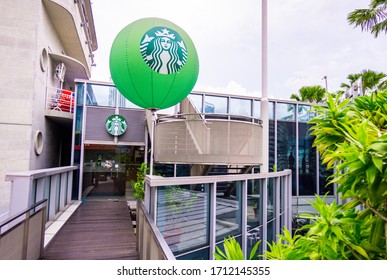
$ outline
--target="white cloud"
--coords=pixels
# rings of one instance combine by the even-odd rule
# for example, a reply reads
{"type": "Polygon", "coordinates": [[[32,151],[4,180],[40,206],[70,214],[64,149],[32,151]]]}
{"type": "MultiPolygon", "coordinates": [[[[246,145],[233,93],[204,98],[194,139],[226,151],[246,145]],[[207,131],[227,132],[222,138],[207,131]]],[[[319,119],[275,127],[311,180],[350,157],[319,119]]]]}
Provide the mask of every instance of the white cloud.
{"type": "Polygon", "coordinates": [[[216,93],[229,94],[242,96],[246,96],[261,97],[261,92],[257,91],[249,91],[236,81],[229,81],[226,86],[215,86],[209,85],[197,84],[194,89],[196,91],[211,92],[216,93]]]}
{"type": "MultiPolygon", "coordinates": [[[[95,57],[97,65],[93,70],[93,79],[106,80],[110,78],[108,61],[111,45],[117,33],[128,24],[142,17],[159,17],[167,19],[182,27],[191,37],[198,51],[200,66],[197,88],[239,94],[258,94],[261,88],[261,2],[254,0],[206,0],[186,1],[170,0],[160,1],[156,0],[138,1],[112,0],[110,1],[94,1],[93,8],[99,48],[95,57]]],[[[383,34],[376,40],[368,33],[348,25],[346,18],[347,14],[357,8],[366,8],[369,1],[337,0],[268,0],[268,95],[280,98],[289,98],[290,94],[298,91],[301,86],[324,84],[321,78],[327,75],[329,91],[339,90],[340,83],[345,82],[347,74],[356,73],[364,69],[370,69],[387,73],[387,50],[386,46],[387,36],[383,34]]]]}

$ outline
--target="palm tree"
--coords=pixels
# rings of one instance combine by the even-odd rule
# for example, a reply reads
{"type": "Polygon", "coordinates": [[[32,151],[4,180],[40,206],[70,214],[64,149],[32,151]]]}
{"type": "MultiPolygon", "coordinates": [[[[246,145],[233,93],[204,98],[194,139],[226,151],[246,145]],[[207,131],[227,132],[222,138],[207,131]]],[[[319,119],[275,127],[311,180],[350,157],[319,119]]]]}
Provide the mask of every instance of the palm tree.
{"type": "Polygon", "coordinates": [[[289,97],[292,99],[302,102],[319,103],[323,101],[326,94],[326,89],[318,85],[316,86],[305,86],[300,88],[298,94],[293,94],[289,97]]]}
{"type": "Polygon", "coordinates": [[[385,73],[381,72],[376,72],[372,70],[364,70],[360,73],[354,74],[349,74],[347,77],[348,81],[349,79],[349,84],[345,83],[342,83],[341,86],[344,90],[344,91],[349,89],[361,76],[362,80],[362,90],[363,96],[367,90],[372,91],[375,87],[380,90],[384,88],[386,85],[386,80],[384,80],[387,76],[385,73]]]}
{"type": "Polygon", "coordinates": [[[348,14],[347,19],[350,24],[356,27],[360,25],[362,30],[369,31],[376,37],[383,31],[387,34],[387,0],[371,0],[371,2],[368,9],[358,9],[348,14]]]}

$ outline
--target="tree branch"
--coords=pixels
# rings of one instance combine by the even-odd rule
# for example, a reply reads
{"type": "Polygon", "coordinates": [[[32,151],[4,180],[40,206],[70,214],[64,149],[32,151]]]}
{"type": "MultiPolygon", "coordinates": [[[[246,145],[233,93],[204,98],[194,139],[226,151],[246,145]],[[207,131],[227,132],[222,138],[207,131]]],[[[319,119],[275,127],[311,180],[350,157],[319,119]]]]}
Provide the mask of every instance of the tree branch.
{"type": "Polygon", "coordinates": [[[387,222],[387,217],[383,216],[379,211],[370,205],[364,200],[360,197],[354,197],[362,203],[368,208],[375,214],[379,217],[384,221],[387,222]]]}

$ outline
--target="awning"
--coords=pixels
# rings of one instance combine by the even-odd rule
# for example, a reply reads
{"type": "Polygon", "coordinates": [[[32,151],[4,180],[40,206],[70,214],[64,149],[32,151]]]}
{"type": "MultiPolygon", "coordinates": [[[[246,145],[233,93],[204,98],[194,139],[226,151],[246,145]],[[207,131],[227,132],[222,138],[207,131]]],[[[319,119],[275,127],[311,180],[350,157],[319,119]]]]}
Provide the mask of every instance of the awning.
{"type": "Polygon", "coordinates": [[[67,80],[73,83],[75,79],[89,79],[90,77],[90,73],[88,73],[87,68],[79,61],[67,55],[50,52],[49,55],[54,62],[58,63],[62,62],[65,64],[66,68],[66,73],[65,75],[67,80]]]}

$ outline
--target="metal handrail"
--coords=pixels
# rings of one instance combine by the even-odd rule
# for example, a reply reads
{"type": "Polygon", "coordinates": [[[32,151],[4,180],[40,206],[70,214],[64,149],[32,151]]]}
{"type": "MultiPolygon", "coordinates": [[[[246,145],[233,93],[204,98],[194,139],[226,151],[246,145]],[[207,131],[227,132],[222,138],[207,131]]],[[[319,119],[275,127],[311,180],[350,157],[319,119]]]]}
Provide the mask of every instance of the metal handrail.
{"type": "MultiPolygon", "coordinates": [[[[47,204],[47,199],[43,199],[33,205],[27,209],[18,213],[7,219],[0,224],[0,239],[9,236],[16,238],[16,241],[22,243],[20,254],[19,256],[23,261],[32,256],[28,256],[28,252],[32,249],[35,254],[33,258],[37,257],[42,258],[44,254],[45,220],[47,204]],[[40,212],[42,212],[40,223],[40,245],[38,248],[39,251],[33,249],[35,245],[29,246],[30,236],[30,219],[40,212]],[[23,227],[23,233],[22,237],[18,237],[18,235],[13,234],[15,228],[16,232],[17,228],[21,226],[23,227]],[[3,233],[2,228],[8,226],[8,228],[3,233]],[[25,215],[24,220],[21,216],[25,215]],[[40,210],[36,208],[41,206],[40,210]],[[32,214],[29,212],[34,211],[32,214]]],[[[8,258],[9,256],[6,252],[5,256],[0,256],[1,260],[4,257],[8,258]]]]}
{"type": "MultiPolygon", "coordinates": [[[[44,206],[42,208],[46,209],[47,199],[44,199],[36,203],[27,209],[16,214],[8,218],[0,223],[0,235],[3,234],[1,230],[3,227],[11,223],[19,218],[28,212],[43,204],[44,204],[44,206]]],[[[9,230],[12,228],[8,229],[9,230]]],[[[17,226],[16,224],[15,226],[17,226]]]]}
{"type": "MultiPolygon", "coordinates": [[[[143,201],[138,200],[137,203],[139,210],[143,213],[145,220],[149,226],[150,227],[153,239],[156,244],[161,251],[165,260],[174,260],[176,259],[161,233],[155,224],[154,220],[151,217],[146,209],[145,205],[144,205],[143,201]]],[[[144,242],[138,242],[137,241],[138,245],[145,246],[149,246],[149,244],[144,244],[144,242]]],[[[139,239],[139,234],[137,234],[137,238],[139,239]]],[[[139,252],[143,251],[141,247],[139,252]]],[[[147,256],[142,256],[143,258],[147,256]]],[[[137,216],[138,218],[138,213],[137,216]]]]}
{"type": "Polygon", "coordinates": [[[177,121],[175,120],[178,119],[186,119],[186,117],[191,116],[197,116],[204,117],[204,121],[208,120],[212,120],[227,121],[232,120],[237,122],[252,123],[259,124],[257,125],[262,125],[262,121],[261,119],[250,116],[240,115],[226,114],[212,113],[181,113],[179,114],[167,115],[161,116],[157,118],[156,123],[177,121]],[[208,116],[208,118],[205,117],[208,116]]]}

